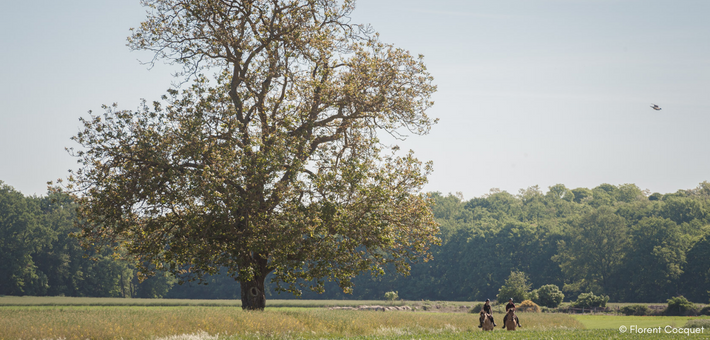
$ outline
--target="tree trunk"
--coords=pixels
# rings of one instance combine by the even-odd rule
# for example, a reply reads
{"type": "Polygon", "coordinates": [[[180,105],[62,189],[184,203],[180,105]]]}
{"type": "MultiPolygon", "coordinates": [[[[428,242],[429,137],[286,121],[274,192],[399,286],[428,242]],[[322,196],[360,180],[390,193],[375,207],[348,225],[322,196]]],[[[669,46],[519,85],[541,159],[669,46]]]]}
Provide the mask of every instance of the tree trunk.
{"type": "Polygon", "coordinates": [[[243,310],[256,310],[263,311],[265,307],[265,299],[264,286],[265,276],[256,276],[250,281],[240,281],[242,306],[243,310]]]}

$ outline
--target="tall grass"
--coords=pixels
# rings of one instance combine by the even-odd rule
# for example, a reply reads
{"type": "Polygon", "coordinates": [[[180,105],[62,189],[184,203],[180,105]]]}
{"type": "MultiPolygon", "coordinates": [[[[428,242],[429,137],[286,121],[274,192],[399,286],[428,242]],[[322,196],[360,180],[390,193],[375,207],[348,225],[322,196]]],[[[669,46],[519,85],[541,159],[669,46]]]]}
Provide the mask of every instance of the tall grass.
{"type": "Polygon", "coordinates": [[[587,315],[575,314],[570,316],[582,323],[588,329],[617,329],[621,326],[626,326],[635,325],[642,328],[653,327],[664,327],[669,325],[673,327],[683,327],[690,319],[706,319],[707,317],[665,316],[630,316],[608,315],[587,315]]]}
{"type": "MultiPolygon", "coordinates": [[[[370,336],[389,337],[412,335],[479,332],[477,315],[461,313],[387,312],[289,308],[272,308],[262,312],[248,312],[232,307],[88,307],[75,306],[71,307],[0,307],[0,339],[151,339],[162,338],[169,339],[179,335],[186,339],[191,337],[195,339],[223,338],[232,336],[247,337],[259,337],[318,338],[370,336]]],[[[574,329],[583,327],[579,322],[565,315],[543,314],[521,314],[520,318],[526,330],[574,329]]],[[[497,319],[502,321],[502,315],[496,315],[497,319]]]]}
{"type": "Polygon", "coordinates": [[[692,319],[687,321],[685,325],[682,327],[689,328],[700,328],[702,327],[708,329],[710,335],[710,319],[692,319]]]}
{"type": "MultiPolygon", "coordinates": [[[[550,331],[528,331],[506,332],[450,332],[410,335],[392,335],[384,336],[376,335],[351,338],[346,339],[351,340],[411,340],[415,339],[420,340],[460,340],[483,339],[489,340],[491,339],[512,340],[548,340],[563,339],[567,340],[614,339],[634,339],[653,340],[690,339],[707,339],[702,334],[698,335],[672,334],[644,334],[639,336],[638,334],[621,333],[617,330],[552,330],[550,331]]],[[[212,340],[208,338],[197,338],[197,334],[171,339],[169,340],[212,340]]],[[[260,340],[265,337],[257,335],[240,336],[238,339],[249,339],[260,340]]]]}

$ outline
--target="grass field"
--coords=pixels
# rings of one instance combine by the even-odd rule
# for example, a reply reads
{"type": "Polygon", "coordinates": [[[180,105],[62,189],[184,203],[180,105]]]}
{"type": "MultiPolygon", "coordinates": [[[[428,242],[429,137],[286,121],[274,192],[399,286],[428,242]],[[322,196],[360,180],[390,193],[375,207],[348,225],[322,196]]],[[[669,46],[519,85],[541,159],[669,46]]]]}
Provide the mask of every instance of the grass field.
{"type": "MultiPolygon", "coordinates": [[[[622,326],[627,326],[636,325],[641,328],[656,327],[664,327],[669,325],[672,327],[683,327],[688,321],[698,319],[710,319],[708,316],[691,317],[675,316],[627,316],[605,315],[581,315],[578,314],[570,316],[582,323],[586,329],[617,329],[622,326]]],[[[710,329],[708,335],[710,338],[710,329]]]]}
{"type": "MultiPolygon", "coordinates": [[[[0,328],[3,339],[120,339],[149,339],[184,334],[219,335],[223,338],[229,336],[306,338],[374,336],[387,337],[391,336],[478,332],[476,315],[465,313],[391,312],[333,310],[318,308],[269,308],[263,312],[245,312],[238,308],[190,306],[167,307],[114,306],[108,307],[86,306],[0,306],[0,328]]],[[[523,318],[525,329],[538,330],[574,329],[583,327],[581,323],[565,315],[535,314],[523,318]]],[[[503,315],[495,315],[501,321],[503,315]]]]}
{"type": "MultiPolygon", "coordinates": [[[[336,301],[282,300],[287,307],[269,307],[263,312],[244,312],[234,301],[218,300],[152,300],[128,299],[27,298],[0,297],[0,339],[127,339],[180,340],[262,339],[266,338],[287,339],[421,339],[621,339],[631,338],[658,339],[688,338],[687,334],[637,334],[621,333],[618,327],[636,325],[641,328],[663,326],[682,327],[689,318],[679,317],[637,317],[592,315],[574,315],[542,313],[521,313],[520,318],[524,327],[517,332],[503,331],[500,327],[492,334],[478,330],[477,315],[465,313],[443,313],[399,311],[393,312],[333,310],[322,308],[302,308],[323,305],[338,305],[385,304],[381,301],[336,301]]],[[[690,338],[710,339],[710,329],[701,334],[691,334],[690,338]]],[[[497,323],[502,324],[502,314],[495,314],[497,323]]]]}
{"type": "MultiPolygon", "coordinates": [[[[270,308],[263,312],[245,312],[238,308],[191,306],[163,307],[119,306],[104,307],[97,306],[6,306],[0,308],[0,339],[144,339],[167,340],[248,339],[276,338],[293,339],[347,338],[354,339],[464,339],[477,338],[516,339],[552,339],[627,338],[637,336],[632,334],[623,334],[615,329],[585,329],[583,323],[565,314],[520,314],[524,328],[515,333],[504,331],[499,328],[492,334],[481,332],[477,327],[476,315],[464,313],[390,312],[329,310],[318,308],[270,308]]],[[[685,334],[644,334],[644,338],[676,338],[685,334]]],[[[497,320],[502,320],[502,315],[496,315],[497,320]]],[[[702,338],[702,334],[692,336],[702,338]]]]}

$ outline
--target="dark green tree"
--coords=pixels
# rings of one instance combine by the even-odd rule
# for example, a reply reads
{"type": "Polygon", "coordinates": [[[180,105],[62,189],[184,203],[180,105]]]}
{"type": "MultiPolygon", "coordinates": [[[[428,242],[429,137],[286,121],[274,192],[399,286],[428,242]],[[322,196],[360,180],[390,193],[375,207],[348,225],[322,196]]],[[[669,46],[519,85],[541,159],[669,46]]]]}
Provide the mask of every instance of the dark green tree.
{"type": "Polygon", "coordinates": [[[618,186],[615,192],[615,197],[617,201],[630,203],[631,202],[642,200],[647,200],[646,195],[640,188],[633,184],[624,184],[618,186]]]}
{"type": "Polygon", "coordinates": [[[661,209],[661,216],[673,220],[676,224],[688,223],[695,219],[702,220],[706,218],[707,214],[705,207],[702,201],[691,197],[675,197],[671,196],[663,199],[663,205],[661,209]]]}
{"type": "Polygon", "coordinates": [[[44,295],[48,287],[47,276],[38,270],[32,256],[40,249],[49,245],[56,236],[54,232],[41,223],[40,209],[37,198],[26,198],[19,192],[0,181],[0,273],[0,294],[13,295],[44,295]]]}
{"type": "Polygon", "coordinates": [[[625,219],[615,214],[611,208],[603,206],[597,209],[592,210],[573,220],[566,233],[566,238],[558,243],[558,254],[552,258],[558,263],[568,283],[576,285],[583,290],[612,291],[613,276],[624,262],[624,256],[627,244],[627,231],[625,219]]]}
{"type": "MultiPolygon", "coordinates": [[[[573,192],[560,183],[551,187],[545,196],[546,200],[546,204],[551,213],[555,215],[553,216],[559,218],[565,217],[571,214],[575,208],[573,203],[575,196],[573,192]]],[[[553,218],[551,215],[547,219],[553,218]]]]}
{"type": "Polygon", "coordinates": [[[134,297],[143,298],[163,298],[173,287],[177,280],[173,275],[165,272],[161,272],[134,283],[136,293],[135,291],[134,297]]]}
{"type": "Polygon", "coordinates": [[[582,203],[592,199],[593,195],[593,193],[590,189],[584,188],[577,188],[572,190],[572,192],[574,195],[574,202],[578,203],[582,203]]]}
{"type": "Polygon", "coordinates": [[[655,217],[643,219],[631,227],[629,233],[629,246],[626,251],[622,280],[625,284],[618,288],[627,287],[632,290],[628,296],[639,302],[648,302],[659,301],[676,292],[678,288],[675,283],[682,273],[686,260],[687,246],[691,240],[683,234],[678,226],[672,220],[655,217]]]}
{"type": "Polygon", "coordinates": [[[594,208],[598,208],[604,206],[613,206],[616,200],[615,198],[616,194],[616,187],[608,184],[603,184],[593,189],[592,190],[592,197],[588,204],[594,208]]]}
{"type": "Polygon", "coordinates": [[[684,268],[684,272],[681,278],[681,282],[683,295],[696,302],[706,302],[710,301],[710,261],[707,260],[710,259],[710,230],[706,229],[704,236],[694,243],[687,253],[687,262],[684,268]]]}

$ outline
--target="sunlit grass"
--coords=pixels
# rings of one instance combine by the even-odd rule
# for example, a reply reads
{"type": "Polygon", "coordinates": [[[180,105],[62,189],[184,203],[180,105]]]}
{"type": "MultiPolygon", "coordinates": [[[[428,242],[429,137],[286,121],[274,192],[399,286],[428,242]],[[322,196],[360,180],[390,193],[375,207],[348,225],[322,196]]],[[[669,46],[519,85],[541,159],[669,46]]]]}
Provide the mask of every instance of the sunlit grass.
{"type": "MultiPolygon", "coordinates": [[[[478,314],[460,313],[443,313],[439,311],[476,304],[472,302],[407,301],[395,303],[429,307],[437,312],[409,311],[359,311],[304,307],[377,305],[390,305],[382,301],[309,300],[269,300],[265,312],[245,312],[239,306],[239,301],[227,300],[176,300],[141,299],[0,297],[0,339],[123,339],[190,340],[259,339],[267,338],[296,339],[346,338],[352,339],[473,339],[494,337],[498,339],[548,339],[629,338],[637,335],[619,333],[619,325],[645,327],[670,326],[683,327],[689,317],[635,317],[604,315],[573,315],[550,313],[519,313],[523,328],[514,333],[501,330],[503,313],[494,312],[498,327],[493,334],[481,332],[478,327],[478,314]]],[[[681,338],[672,334],[644,335],[644,339],[649,338],[681,338]]]]}
{"type": "MultiPolygon", "coordinates": [[[[270,308],[263,312],[248,312],[232,307],[204,307],[196,306],[174,307],[85,307],[81,306],[59,307],[40,306],[36,307],[0,307],[0,327],[3,339],[120,339],[151,339],[155,338],[178,339],[194,339],[223,338],[231,336],[248,337],[257,336],[303,338],[375,336],[385,337],[406,335],[479,332],[477,315],[465,313],[387,312],[335,310],[312,308],[270,308]]],[[[546,314],[520,314],[526,330],[572,329],[584,327],[580,323],[564,315],[546,314]]],[[[495,315],[502,321],[502,315],[495,315]]]]}
{"type": "MultiPolygon", "coordinates": [[[[646,340],[693,339],[706,339],[707,335],[695,335],[687,336],[683,334],[645,334],[641,335],[625,333],[621,333],[617,330],[605,330],[597,329],[595,330],[560,330],[538,331],[496,332],[495,333],[476,331],[478,332],[450,332],[408,335],[392,335],[384,336],[376,335],[351,338],[346,339],[351,340],[443,340],[461,340],[480,339],[513,340],[548,340],[563,339],[568,340],[607,339],[641,339],[646,340]]],[[[239,337],[238,339],[263,339],[263,336],[248,335],[239,337]]],[[[340,339],[336,337],[328,339],[340,339]]]]}
{"type": "MultiPolygon", "coordinates": [[[[501,329],[503,314],[494,314],[499,325],[493,334],[481,332],[478,328],[477,314],[461,313],[398,312],[331,310],[320,308],[268,308],[263,312],[247,312],[235,307],[182,306],[178,307],[143,306],[6,306],[0,308],[0,339],[122,339],[189,340],[259,339],[267,338],[294,339],[346,338],[351,339],[473,339],[494,337],[498,339],[586,339],[629,338],[635,335],[621,333],[616,329],[600,329],[586,330],[581,322],[565,314],[537,313],[519,313],[523,327],[516,332],[508,332],[501,329]]],[[[611,322],[616,319],[631,322],[653,320],[663,323],[669,321],[664,318],[652,317],[625,317],[583,316],[585,321],[611,322]]],[[[671,334],[661,334],[643,338],[681,338],[671,334]]],[[[676,327],[683,327],[682,317],[676,317],[676,327]]],[[[638,326],[647,327],[639,322],[638,326]]]]}
{"type": "Polygon", "coordinates": [[[571,316],[581,322],[588,329],[617,329],[621,326],[628,326],[635,325],[641,328],[670,326],[675,327],[683,327],[689,320],[696,319],[710,318],[706,316],[705,317],[667,316],[634,316],[612,315],[585,315],[575,314],[571,316]]]}

